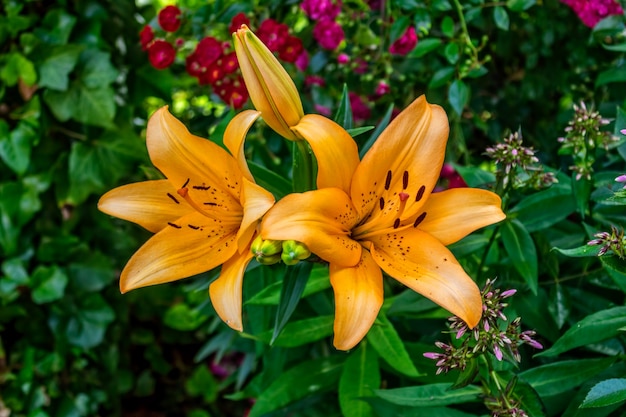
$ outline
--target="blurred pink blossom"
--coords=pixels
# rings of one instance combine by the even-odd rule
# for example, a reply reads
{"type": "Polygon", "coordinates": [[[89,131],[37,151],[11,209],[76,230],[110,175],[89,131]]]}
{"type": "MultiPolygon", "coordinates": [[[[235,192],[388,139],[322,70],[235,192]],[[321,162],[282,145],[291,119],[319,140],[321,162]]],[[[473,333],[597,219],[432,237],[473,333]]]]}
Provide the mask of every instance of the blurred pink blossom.
{"type": "Polygon", "coordinates": [[[333,20],[337,17],[341,10],[342,1],[338,0],[336,3],[332,0],[303,0],[300,5],[302,9],[311,19],[316,20],[328,19],[333,20]]]}
{"type": "Polygon", "coordinates": [[[331,109],[325,106],[318,104],[314,104],[314,107],[317,112],[322,115],[328,117],[331,115],[331,109]]]}
{"type": "Polygon", "coordinates": [[[349,98],[352,109],[352,111],[355,121],[364,121],[370,118],[371,112],[369,108],[365,103],[363,99],[355,93],[351,92],[349,94],[349,98]]]}
{"type": "Polygon", "coordinates": [[[337,57],[337,62],[340,64],[346,64],[350,61],[350,57],[346,54],[344,53],[340,53],[337,57]]]}
{"type": "Polygon", "coordinates": [[[381,80],[378,84],[375,90],[375,94],[378,96],[381,96],[389,93],[390,91],[390,86],[386,82],[381,80]]]}
{"type": "Polygon", "coordinates": [[[390,53],[400,55],[405,55],[412,51],[415,47],[417,45],[418,39],[414,26],[409,26],[403,35],[394,41],[390,47],[389,50],[390,53]]]}
{"type": "Polygon", "coordinates": [[[592,28],[601,20],[611,15],[619,15],[623,14],[623,10],[620,4],[614,0],[562,0],[560,1],[570,7],[578,16],[581,21],[588,27],[592,28]]]}
{"type": "Polygon", "coordinates": [[[308,53],[304,48],[297,58],[295,62],[295,66],[301,71],[303,72],[307,69],[309,62],[309,55],[308,53]]]}
{"type": "Polygon", "coordinates": [[[313,30],[313,36],[319,43],[322,48],[329,50],[335,50],[344,39],[345,37],[344,31],[338,23],[332,20],[324,19],[317,22],[313,30]]]}

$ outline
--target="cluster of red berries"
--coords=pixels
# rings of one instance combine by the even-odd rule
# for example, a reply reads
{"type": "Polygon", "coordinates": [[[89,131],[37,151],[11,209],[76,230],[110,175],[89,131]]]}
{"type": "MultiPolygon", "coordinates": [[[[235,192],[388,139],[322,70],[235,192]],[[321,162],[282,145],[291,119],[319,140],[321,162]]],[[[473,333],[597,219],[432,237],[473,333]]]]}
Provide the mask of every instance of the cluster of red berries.
{"type": "MultiPolygon", "coordinates": [[[[249,96],[242,77],[236,55],[230,40],[220,40],[212,36],[206,36],[198,42],[194,50],[185,57],[185,65],[187,73],[197,78],[199,85],[210,85],[215,93],[226,103],[237,109],[241,108],[246,102],[249,96]]],[[[171,5],[159,11],[157,20],[160,27],[165,33],[160,37],[155,37],[155,30],[150,25],[146,25],[140,33],[140,42],[143,50],[148,52],[149,61],[155,69],[165,69],[173,64],[177,53],[185,44],[184,39],[178,38],[172,43],[166,39],[181,28],[183,13],[178,7],[171,5]]],[[[289,34],[289,29],[287,25],[279,23],[272,19],[263,20],[255,34],[283,61],[296,64],[299,69],[304,71],[308,63],[308,56],[300,39],[289,34]]],[[[229,27],[229,33],[233,33],[243,24],[250,25],[250,21],[244,13],[239,13],[232,18],[229,27]]]]}

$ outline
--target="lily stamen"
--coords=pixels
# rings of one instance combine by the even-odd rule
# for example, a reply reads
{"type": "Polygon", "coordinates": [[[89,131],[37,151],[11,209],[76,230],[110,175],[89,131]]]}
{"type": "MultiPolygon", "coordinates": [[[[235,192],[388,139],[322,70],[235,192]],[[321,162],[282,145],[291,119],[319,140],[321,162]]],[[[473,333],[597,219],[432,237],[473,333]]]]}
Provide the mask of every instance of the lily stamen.
{"type": "Polygon", "coordinates": [[[234,214],[224,211],[216,215],[215,212],[208,211],[200,206],[200,205],[193,200],[189,194],[189,187],[184,187],[177,190],[178,195],[179,195],[193,208],[198,212],[208,218],[219,221],[225,221],[241,223],[242,214],[234,214]]]}

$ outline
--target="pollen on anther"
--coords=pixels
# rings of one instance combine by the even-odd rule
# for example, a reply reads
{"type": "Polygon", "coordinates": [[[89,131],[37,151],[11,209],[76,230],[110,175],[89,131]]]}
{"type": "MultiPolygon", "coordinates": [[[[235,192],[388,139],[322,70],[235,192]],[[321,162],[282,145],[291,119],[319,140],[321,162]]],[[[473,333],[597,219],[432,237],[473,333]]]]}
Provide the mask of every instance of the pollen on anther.
{"type": "Polygon", "coordinates": [[[400,219],[398,218],[396,218],[394,222],[393,228],[396,229],[399,227],[400,223],[400,219]]]}
{"type": "Polygon", "coordinates": [[[404,171],[403,176],[403,190],[405,190],[408,186],[409,177],[409,173],[408,171],[404,171]]]}
{"type": "Polygon", "coordinates": [[[419,189],[416,195],[416,197],[415,201],[418,202],[421,200],[425,192],[425,187],[423,184],[419,189]]]}
{"type": "Polygon", "coordinates": [[[379,204],[381,211],[384,207],[385,201],[383,197],[380,197],[379,202],[379,204]]]}
{"type": "Polygon", "coordinates": [[[171,199],[177,204],[181,204],[180,203],[171,193],[167,193],[167,196],[171,199]]]}
{"type": "Polygon", "coordinates": [[[392,176],[392,172],[390,169],[387,173],[386,179],[385,182],[385,190],[389,190],[391,182],[392,176]]]}
{"type": "Polygon", "coordinates": [[[186,188],[190,181],[190,178],[187,178],[187,179],[181,188],[186,188]]]}
{"type": "Polygon", "coordinates": [[[413,225],[414,228],[418,226],[425,218],[427,214],[428,213],[424,212],[417,217],[413,225]]]}

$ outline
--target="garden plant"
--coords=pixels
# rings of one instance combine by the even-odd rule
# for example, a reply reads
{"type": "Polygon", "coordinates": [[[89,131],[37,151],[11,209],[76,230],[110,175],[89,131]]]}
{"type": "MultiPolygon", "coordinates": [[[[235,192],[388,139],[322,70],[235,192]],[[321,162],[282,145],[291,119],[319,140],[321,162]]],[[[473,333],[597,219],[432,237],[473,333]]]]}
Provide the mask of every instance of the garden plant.
{"type": "Polygon", "coordinates": [[[626,4],[617,0],[429,0],[211,0],[0,0],[0,417],[150,416],[465,417],[626,416],[626,4]]]}

